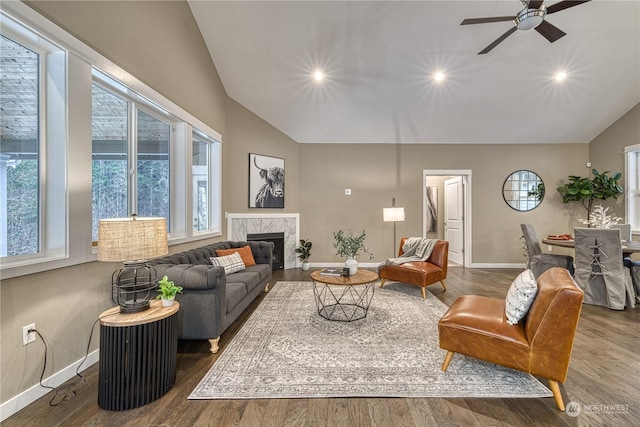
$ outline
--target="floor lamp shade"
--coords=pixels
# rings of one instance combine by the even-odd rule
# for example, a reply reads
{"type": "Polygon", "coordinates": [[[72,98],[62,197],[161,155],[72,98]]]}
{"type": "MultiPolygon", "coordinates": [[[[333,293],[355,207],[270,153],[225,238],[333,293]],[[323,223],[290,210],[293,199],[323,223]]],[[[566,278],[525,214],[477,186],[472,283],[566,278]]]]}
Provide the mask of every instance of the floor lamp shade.
{"type": "Polygon", "coordinates": [[[102,219],[99,223],[98,254],[98,261],[124,261],[124,267],[113,274],[112,279],[112,300],[119,305],[121,312],[136,312],[146,310],[149,306],[149,301],[157,285],[157,279],[155,269],[147,265],[147,259],[166,255],[168,251],[166,218],[137,217],[135,215],[129,218],[102,219]]]}
{"type": "Polygon", "coordinates": [[[405,220],[405,212],[403,207],[393,207],[389,208],[383,208],[383,220],[386,222],[397,222],[405,220]]]}

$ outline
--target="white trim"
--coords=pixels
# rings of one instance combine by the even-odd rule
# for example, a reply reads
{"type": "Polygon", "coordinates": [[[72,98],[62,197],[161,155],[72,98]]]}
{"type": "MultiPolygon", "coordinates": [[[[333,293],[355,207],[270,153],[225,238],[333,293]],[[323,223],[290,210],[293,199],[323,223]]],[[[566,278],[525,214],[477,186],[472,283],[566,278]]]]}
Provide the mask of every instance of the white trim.
{"type": "Polygon", "coordinates": [[[468,169],[448,169],[444,170],[424,169],[422,175],[422,183],[421,188],[423,212],[422,211],[423,221],[423,236],[426,236],[426,222],[424,213],[427,205],[426,194],[424,190],[424,185],[428,176],[463,176],[464,192],[463,196],[464,200],[464,243],[463,247],[464,253],[464,266],[473,267],[472,254],[472,170],[468,169]]]}
{"type": "MultiPolygon", "coordinates": [[[[526,269],[526,263],[473,263],[465,267],[468,268],[479,268],[488,269],[492,268],[515,269],[526,269]]],[[[343,267],[345,263],[328,263],[318,262],[316,263],[310,263],[310,268],[330,268],[343,267]]],[[[364,263],[358,262],[358,266],[364,268],[377,268],[380,263],[364,263]]],[[[457,265],[453,267],[458,267],[457,265]]],[[[452,267],[451,265],[448,267],[452,267]]]]}
{"type": "Polygon", "coordinates": [[[493,268],[514,269],[526,269],[526,263],[473,263],[467,267],[472,268],[476,268],[489,269],[493,268]]]}
{"type": "MultiPolygon", "coordinates": [[[[45,395],[51,391],[36,384],[19,394],[0,404],[0,422],[18,412],[45,395]]],[[[55,373],[42,381],[45,386],[57,387],[76,376],[76,369],[84,359],[81,359],[55,373]]],[[[82,364],[83,368],[80,372],[83,372],[91,366],[99,361],[99,348],[88,354],[86,361],[82,364]]]]}

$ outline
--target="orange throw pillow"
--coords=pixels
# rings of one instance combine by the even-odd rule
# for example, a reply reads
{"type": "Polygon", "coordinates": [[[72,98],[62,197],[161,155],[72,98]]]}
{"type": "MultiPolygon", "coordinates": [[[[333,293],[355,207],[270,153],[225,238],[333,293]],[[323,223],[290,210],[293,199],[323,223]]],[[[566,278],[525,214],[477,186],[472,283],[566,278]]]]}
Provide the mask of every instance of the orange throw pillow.
{"type": "Polygon", "coordinates": [[[217,256],[225,256],[230,255],[234,253],[239,253],[243,262],[246,267],[256,265],[250,246],[247,245],[237,249],[221,249],[215,250],[217,256]]]}

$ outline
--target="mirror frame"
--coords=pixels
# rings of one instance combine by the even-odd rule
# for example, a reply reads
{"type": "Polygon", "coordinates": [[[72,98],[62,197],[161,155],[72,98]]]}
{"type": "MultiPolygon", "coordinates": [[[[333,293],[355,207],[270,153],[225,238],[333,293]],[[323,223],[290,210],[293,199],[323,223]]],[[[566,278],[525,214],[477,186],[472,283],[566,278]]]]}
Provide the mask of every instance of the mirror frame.
{"type": "Polygon", "coordinates": [[[519,212],[527,212],[533,210],[541,204],[544,198],[545,192],[545,188],[543,180],[537,173],[527,169],[521,169],[509,174],[503,183],[502,190],[503,199],[508,206],[512,209],[519,212]],[[507,183],[522,182],[521,187],[526,184],[526,190],[507,188],[507,183]],[[524,202],[528,208],[519,208],[514,205],[521,204],[524,202]],[[529,176],[525,179],[519,177],[525,173],[529,176]]]}

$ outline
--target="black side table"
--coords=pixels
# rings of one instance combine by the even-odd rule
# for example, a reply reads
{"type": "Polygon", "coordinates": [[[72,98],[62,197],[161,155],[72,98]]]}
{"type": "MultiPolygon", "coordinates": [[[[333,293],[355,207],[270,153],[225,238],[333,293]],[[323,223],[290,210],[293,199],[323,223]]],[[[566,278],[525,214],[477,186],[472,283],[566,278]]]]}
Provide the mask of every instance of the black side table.
{"type": "Polygon", "coordinates": [[[135,408],[156,400],[173,387],[176,377],[177,333],[179,304],[175,302],[171,307],[163,307],[160,300],[153,300],[149,309],[138,313],[119,313],[119,307],[114,307],[102,313],[100,317],[100,350],[98,403],[101,408],[109,410],[123,410],[135,408]]]}

